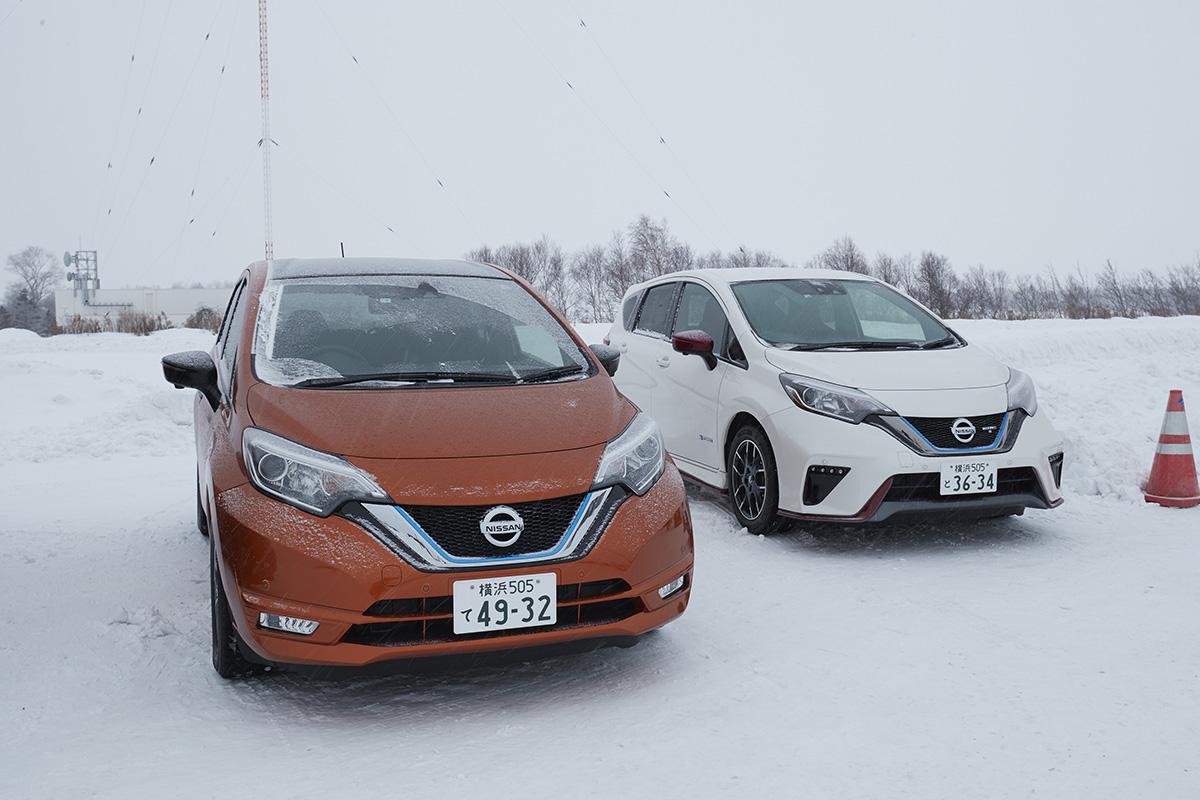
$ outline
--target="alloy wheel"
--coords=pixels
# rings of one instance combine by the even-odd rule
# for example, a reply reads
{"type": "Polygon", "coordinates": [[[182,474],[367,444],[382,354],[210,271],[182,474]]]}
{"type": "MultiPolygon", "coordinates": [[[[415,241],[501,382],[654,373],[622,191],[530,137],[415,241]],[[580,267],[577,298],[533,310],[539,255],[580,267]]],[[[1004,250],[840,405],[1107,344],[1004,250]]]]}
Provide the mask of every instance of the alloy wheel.
{"type": "Polygon", "coordinates": [[[766,464],[762,452],[753,440],[747,439],[739,443],[735,449],[732,461],[733,472],[732,491],[734,504],[745,519],[754,521],[761,514],[766,500],[767,488],[766,464]]]}

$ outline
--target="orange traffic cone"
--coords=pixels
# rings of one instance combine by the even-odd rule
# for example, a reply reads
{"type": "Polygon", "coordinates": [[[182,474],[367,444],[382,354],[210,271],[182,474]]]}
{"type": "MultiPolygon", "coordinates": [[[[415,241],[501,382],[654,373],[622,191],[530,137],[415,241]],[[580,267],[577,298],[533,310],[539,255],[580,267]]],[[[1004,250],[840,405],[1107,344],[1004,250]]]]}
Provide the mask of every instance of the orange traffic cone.
{"type": "Polygon", "coordinates": [[[1145,501],[1173,507],[1191,507],[1200,505],[1200,491],[1186,418],[1182,390],[1175,389],[1170,392],[1167,408],[1149,480],[1145,487],[1145,501]]]}

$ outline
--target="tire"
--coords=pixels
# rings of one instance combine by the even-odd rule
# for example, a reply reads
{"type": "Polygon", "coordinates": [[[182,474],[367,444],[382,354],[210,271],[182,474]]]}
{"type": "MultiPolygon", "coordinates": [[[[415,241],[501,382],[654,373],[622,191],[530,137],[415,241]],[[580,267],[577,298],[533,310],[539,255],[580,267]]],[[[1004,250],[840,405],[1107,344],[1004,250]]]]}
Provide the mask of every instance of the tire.
{"type": "Polygon", "coordinates": [[[727,469],[730,507],[737,521],[752,534],[763,535],[779,532],[787,526],[787,520],[778,515],[779,484],[773,450],[764,431],[756,425],[745,425],[736,432],[727,451],[727,469]]]}
{"type": "Polygon", "coordinates": [[[209,527],[207,519],[201,499],[201,491],[198,477],[197,476],[196,493],[196,521],[197,529],[202,536],[209,537],[209,527]]]}
{"type": "Polygon", "coordinates": [[[264,666],[251,662],[243,656],[245,646],[233,622],[231,612],[218,570],[215,551],[215,544],[210,537],[210,598],[212,637],[212,662],[215,670],[222,678],[229,679],[249,677],[267,671],[264,666]]]}

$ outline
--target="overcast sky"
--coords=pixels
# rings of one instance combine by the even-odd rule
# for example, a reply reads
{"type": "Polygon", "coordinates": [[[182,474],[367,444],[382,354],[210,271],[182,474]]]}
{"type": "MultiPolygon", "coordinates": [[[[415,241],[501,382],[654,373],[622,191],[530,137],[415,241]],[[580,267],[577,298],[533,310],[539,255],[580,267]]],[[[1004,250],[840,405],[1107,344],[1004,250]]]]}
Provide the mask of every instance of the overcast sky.
{"type": "MultiPolygon", "coordinates": [[[[350,255],[458,256],[474,246],[550,235],[569,248],[605,239],[640,213],[667,218],[676,233],[700,250],[751,245],[800,263],[840,235],[850,234],[869,252],[944,251],[960,268],[979,263],[1014,271],[1096,269],[1109,257],[1122,269],[1161,268],[1195,259],[1200,251],[1200,2],[740,2],[575,0],[399,3],[273,0],[270,23],[275,242],[279,256],[330,255],[343,240],[350,255]]],[[[0,256],[34,243],[53,250],[98,249],[105,286],[225,280],[263,253],[257,27],[255,0],[0,1],[0,256]]]]}

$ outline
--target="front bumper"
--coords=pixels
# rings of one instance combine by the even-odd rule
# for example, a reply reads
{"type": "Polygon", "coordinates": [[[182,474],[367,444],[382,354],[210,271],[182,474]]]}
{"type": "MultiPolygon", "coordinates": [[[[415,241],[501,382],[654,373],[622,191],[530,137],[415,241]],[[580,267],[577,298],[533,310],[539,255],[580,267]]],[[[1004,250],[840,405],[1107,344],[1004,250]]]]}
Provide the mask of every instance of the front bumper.
{"type": "Polygon", "coordinates": [[[1013,445],[1007,452],[928,456],[917,453],[884,430],[866,423],[854,425],[790,407],[769,417],[768,430],[775,456],[780,485],[779,513],[793,517],[857,522],[881,521],[898,513],[997,513],[1028,508],[1050,508],[1062,504],[1061,488],[1049,458],[1063,452],[1063,440],[1043,413],[1025,419],[1013,445]],[[1002,492],[944,499],[924,484],[940,471],[942,464],[955,461],[986,461],[997,466],[1002,492]],[[849,468],[834,490],[814,504],[805,502],[804,485],[810,466],[849,468]]]}
{"type": "Polygon", "coordinates": [[[240,634],[255,657],[271,663],[359,666],[391,659],[442,656],[551,645],[591,639],[630,639],[662,626],[684,612],[690,597],[694,546],[683,484],[672,466],[643,498],[631,497],[622,504],[591,551],[576,561],[451,572],[420,571],[400,558],[360,526],[342,517],[317,518],[260,494],[248,483],[217,496],[217,531],[223,580],[240,634]],[[453,581],[526,574],[534,572],[555,572],[559,587],[557,625],[497,633],[456,636],[449,630],[453,581]],[[284,633],[258,627],[260,611],[318,621],[321,625],[310,637],[284,633]],[[682,574],[685,587],[663,599],[657,589],[682,574]]]}

